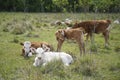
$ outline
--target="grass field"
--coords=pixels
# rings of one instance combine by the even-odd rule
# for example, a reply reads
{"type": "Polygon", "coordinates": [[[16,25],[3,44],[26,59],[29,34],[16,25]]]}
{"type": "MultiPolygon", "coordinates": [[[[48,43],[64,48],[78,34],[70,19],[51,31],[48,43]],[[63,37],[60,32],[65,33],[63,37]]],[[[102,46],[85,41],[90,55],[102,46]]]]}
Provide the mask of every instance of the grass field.
{"type": "Polygon", "coordinates": [[[75,21],[78,20],[83,20],[104,19],[108,19],[112,20],[112,22],[116,19],[120,18],[120,14],[108,14],[96,13],[98,14],[90,13],[85,13],[87,14],[81,13],[13,13],[1,12],[0,15],[0,80],[120,80],[120,24],[115,24],[113,23],[111,24],[112,28],[110,34],[110,41],[109,39],[110,44],[109,47],[105,48],[104,45],[104,40],[102,35],[101,34],[97,35],[95,33],[95,43],[96,47],[92,49],[96,49],[96,51],[92,51],[90,50],[92,45],[90,41],[85,45],[86,49],[86,55],[82,56],[80,56],[78,45],[72,41],[65,41],[65,42],[62,47],[62,51],[66,52],[72,55],[74,59],[74,63],[72,64],[68,67],[64,67],[60,62],[52,63],[51,63],[44,67],[40,66],[41,67],[35,67],[32,65],[34,61],[35,55],[29,58],[30,59],[25,59],[24,57],[20,56],[22,46],[18,43],[26,41],[45,41],[53,45],[53,46],[56,51],[57,42],[55,36],[55,31],[61,28],[66,28],[66,26],[65,25],[57,26],[51,26],[50,23],[55,21],[58,20],[64,20],[67,18],[69,18],[75,21]]]}

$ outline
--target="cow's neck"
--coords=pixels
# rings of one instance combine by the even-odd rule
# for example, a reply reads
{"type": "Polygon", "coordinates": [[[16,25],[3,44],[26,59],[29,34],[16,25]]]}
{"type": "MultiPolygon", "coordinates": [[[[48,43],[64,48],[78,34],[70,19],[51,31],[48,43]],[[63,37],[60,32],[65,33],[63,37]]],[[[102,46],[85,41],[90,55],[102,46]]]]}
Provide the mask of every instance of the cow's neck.
{"type": "Polygon", "coordinates": [[[65,31],[64,30],[65,36],[64,34],[65,39],[70,39],[72,37],[65,31]]]}

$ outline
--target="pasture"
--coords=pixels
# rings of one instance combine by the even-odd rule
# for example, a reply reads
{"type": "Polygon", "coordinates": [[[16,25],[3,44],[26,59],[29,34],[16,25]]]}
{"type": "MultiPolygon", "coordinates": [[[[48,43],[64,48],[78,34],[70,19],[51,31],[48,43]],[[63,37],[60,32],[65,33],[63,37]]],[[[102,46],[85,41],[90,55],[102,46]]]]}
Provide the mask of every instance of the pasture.
{"type": "Polygon", "coordinates": [[[120,24],[114,24],[113,21],[119,18],[120,20],[120,14],[96,13],[98,14],[90,13],[85,13],[87,14],[81,13],[13,13],[1,12],[0,15],[0,80],[120,80],[120,24]],[[35,56],[35,55],[31,57],[26,59],[22,56],[20,56],[22,47],[19,42],[30,41],[45,41],[53,45],[53,46],[56,51],[57,46],[57,42],[55,36],[55,32],[59,29],[65,28],[68,26],[64,25],[53,25],[49,24],[58,20],[64,21],[67,18],[69,18],[75,21],[101,19],[110,19],[112,22],[111,27],[112,25],[112,28],[110,32],[110,37],[109,41],[110,45],[106,48],[104,46],[104,39],[102,35],[100,34],[95,34],[94,37],[94,44],[91,44],[90,39],[85,45],[86,51],[86,55],[82,56],[80,56],[80,54],[78,46],[74,41],[65,41],[63,44],[61,51],[63,51],[72,55],[74,60],[74,64],[73,62],[69,67],[63,67],[65,66],[60,63],[62,62],[52,62],[46,66],[44,67],[40,66],[38,67],[34,67],[33,64],[35,56]]]}

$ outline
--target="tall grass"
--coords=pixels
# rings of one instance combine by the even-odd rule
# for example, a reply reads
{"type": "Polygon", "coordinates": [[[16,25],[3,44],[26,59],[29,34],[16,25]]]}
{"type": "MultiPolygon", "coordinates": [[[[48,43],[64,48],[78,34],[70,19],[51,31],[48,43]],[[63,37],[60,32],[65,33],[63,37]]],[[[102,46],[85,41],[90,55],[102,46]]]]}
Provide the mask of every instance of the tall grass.
{"type": "Polygon", "coordinates": [[[87,14],[81,13],[6,13],[2,13],[4,12],[0,13],[0,80],[119,80],[120,78],[120,49],[120,25],[118,24],[113,24],[112,22],[112,28],[110,34],[110,41],[109,39],[110,44],[108,48],[104,48],[104,40],[103,36],[96,34],[95,35],[94,41],[95,45],[91,45],[90,41],[87,42],[85,46],[86,48],[86,53],[84,56],[80,56],[78,46],[75,42],[71,41],[66,41],[64,42],[62,47],[62,51],[66,52],[72,55],[74,60],[74,61],[69,67],[65,67],[61,62],[52,62],[47,65],[48,66],[42,67],[44,66],[35,67],[32,65],[34,61],[35,55],[27,59],[23,58],[25,57],[20,56],[22,47],[19,43],[27,40],[32,41],[45,41],[53,45],[53,46],[56,50],[57,42],[55,36],[55,32],[60,28],[64,28],[67,26],[51,26],[50,23],[55,21],[58,20],[64,21],[66,18],[70,18],[74,21],[78,20],[79,21],[83,20],[102,19],[110,19],[113,21],[118,18],[119,18],[120,14],[104,14],[100,13],[96,14],[92,13],[85,13],[87,14]]]}

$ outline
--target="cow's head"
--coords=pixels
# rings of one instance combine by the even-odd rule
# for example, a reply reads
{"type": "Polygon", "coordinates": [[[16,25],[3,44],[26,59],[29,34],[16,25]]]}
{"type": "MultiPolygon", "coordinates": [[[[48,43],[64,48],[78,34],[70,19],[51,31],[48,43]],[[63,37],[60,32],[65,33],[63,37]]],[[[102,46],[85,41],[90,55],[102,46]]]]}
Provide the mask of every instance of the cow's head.
{"type": "Polygon", "coordinates": [[[79,23],[77,22],[76,21],[72,28],[76,28],[79,27],[79,23]]]}
{"type": "Polygon", "coordinates": [[[37,48],[36,50],[37,56],[34,61],[33,66],[38,66],[43,63],[44,63],[43,60],[44,60],[44,56],[45,54],[43,53],[47,52],[42,48],[37,48]]]}
{"type": "Polygon", "coordinates": [[[60,29],[54,34],[56,35],[56,39],[59,41],[60,39],[60,41],[64,41],[65,39],[65,30],[61,29],[60,29]]]}
{"type": "Polygon", "coordinates": [[[38,66],[43,63],[41,57],[36,57],[34,61],[33,66],[37,67],[38,66]]]}
{"type": "Polygon", "coordinates": [[[37,54],[41,54],[45,52],[46,51],[42,48],[37,48],[36,51],[37,54]]]}
{"type": "Polygon", "coordinates": [[[22,56],[28,57],[30,52],[31,55],[31,42],[29,41],[25,41],[24,43],[21,43],[19,44],[23,45],[23,50],[24,54],[23,52],[24,55],[22,56]]]}

